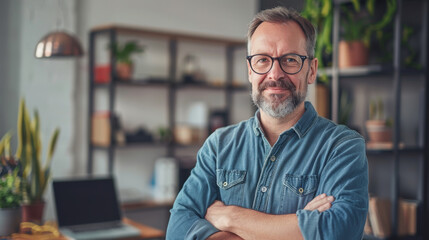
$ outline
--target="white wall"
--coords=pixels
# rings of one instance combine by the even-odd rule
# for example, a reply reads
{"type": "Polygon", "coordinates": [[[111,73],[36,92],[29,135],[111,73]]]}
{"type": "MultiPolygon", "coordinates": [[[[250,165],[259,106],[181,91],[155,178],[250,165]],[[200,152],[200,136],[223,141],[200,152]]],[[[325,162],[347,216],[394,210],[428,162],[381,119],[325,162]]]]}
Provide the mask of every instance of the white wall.
{"type": "Polygon", "coordinates": [[[21,50],[19,45],[20,41],[20,25],[21,21],[20,16],[20,1],[0,1],[0,31],[3,33],[0,36],[0,112],[0,136],[3,136],[4,133],[11,130],[16,131],[16,123],[18,110],[19,88],[19,74],[20,64],[19,57],[21,50]]]}

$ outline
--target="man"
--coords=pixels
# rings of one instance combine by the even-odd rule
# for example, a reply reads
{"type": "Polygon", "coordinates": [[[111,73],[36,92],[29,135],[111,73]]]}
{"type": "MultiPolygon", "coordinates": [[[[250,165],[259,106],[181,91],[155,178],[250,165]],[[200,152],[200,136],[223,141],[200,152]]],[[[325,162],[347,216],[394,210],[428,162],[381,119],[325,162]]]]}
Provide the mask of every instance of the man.
{"type": "Polygon", "coordinates": [[[361,239],[368,207],[368,178],[364,139],[354,131],[317,116],[312,104],[305,101],[308,84],[314,83],[317,72],[318,60],[314,57],[315,31],[311,23],[294,11],[280,7],[260,12],[250,24],[248,36],[248,70],[249,80],[252,85],[252,99],[259,109],[253,118],[218,130],[208,138],[198,153],[196,165],[177,198],[173,207],[167,233],[167,239],[352,239],[361,239]]]}

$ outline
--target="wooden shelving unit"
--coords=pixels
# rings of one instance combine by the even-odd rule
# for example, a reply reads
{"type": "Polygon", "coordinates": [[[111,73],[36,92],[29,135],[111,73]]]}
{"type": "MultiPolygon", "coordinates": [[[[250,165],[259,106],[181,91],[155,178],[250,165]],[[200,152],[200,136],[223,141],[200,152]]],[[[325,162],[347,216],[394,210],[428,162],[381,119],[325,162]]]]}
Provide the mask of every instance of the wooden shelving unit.
{"type": "MultiPolygon", "coordinates": [[[[174,156],[176,147],[180,148],[184,147],[177,144],[172,140],[163,143],[155,142],[149,142],[135,143],[120,145],[115,142],[114,132],[111,131],[110,144],[107,146],[98,146],[90,142],[92,125],[91,118],[95,110],[95,100],[96,89],[101,89],[108,92],[108,112],[114,113],[117,99],[116,91],[120,88],[133,88],[150,89],[159,88],[167,90],[168,100],[168,129],[173,130],[176,125],[176,95],[178,91],[186,90],[195,91],[216,91],[224,93],[225,103],[232,103],[232,95],[236,92],[248,91],[248,86],[237,85],[233,80],[233,53],[238,49],[244,49],[246,46],[245,41],[223,38],[174,32],[161,31],[152,29],[115,25],[110,25],[93,28],[89,37],[89,87],[88,128],[88,150],[87,173],[92,174],[94,170],[93,161],[93,157],[94,151],[107,151],[108,171],[111,175],[114,168],[114,161],[115,151],[119,149],[124,150],[129,148],[160,147],[165,147],[169,156],[174,156]],[[116,58],[114,54],[110,55],[109,63],[110,67],[110,81],[107,83],[95,83],[96,53],[96,39],[102,36],[108,39],[108,43],[118,42],[119,36],[131,36],[135,38],[155,38],[168,42],[168,73],[166,78],[129,79],[125,81],[118,78],[116,74],[115,66],[116,58]],[[225,56],[226,74],[223,82],[219,84],[201,83],[189,84],[181,83],[176,74],[179,65],[178,54],[178,44],[182,41],[191,41],[209,45],[214,44],[224,46],[225,52],[225,56]]],[[[227,113],[231,113],[231,104],[226,104],[225,109],[227,113]]],[[[110,119],[110,124],[114,121],[112,113],[110,119]]]]}

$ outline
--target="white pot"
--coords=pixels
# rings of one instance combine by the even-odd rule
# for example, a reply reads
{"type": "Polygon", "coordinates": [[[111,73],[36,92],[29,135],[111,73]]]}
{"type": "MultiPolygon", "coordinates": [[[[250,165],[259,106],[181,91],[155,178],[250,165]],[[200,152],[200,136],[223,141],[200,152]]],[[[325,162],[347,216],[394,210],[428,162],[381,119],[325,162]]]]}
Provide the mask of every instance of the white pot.
{"type": "Polygon", "coordinates": [[[0,208],[0,236],[7,236],[13,234],[11,233],[16,233],[19,231],[19,227],[21,220],[21,207],[16,207],[18,208],[0,208]]]}

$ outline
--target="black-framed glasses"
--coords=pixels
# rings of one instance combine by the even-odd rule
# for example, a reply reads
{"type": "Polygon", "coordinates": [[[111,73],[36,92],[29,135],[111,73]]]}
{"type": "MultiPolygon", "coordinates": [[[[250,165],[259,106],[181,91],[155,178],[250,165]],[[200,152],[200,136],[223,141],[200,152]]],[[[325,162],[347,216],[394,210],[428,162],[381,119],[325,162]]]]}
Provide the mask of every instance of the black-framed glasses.
{"type": "Polygon", "coordinates": [[[303,67],[304,61],[310,57],[292,53],[275,58],[268,55],[262,54],[257,54],[246,57],[253,71],[258,74],[266,74],[271,70],[275,60],[278,60],[281,68],[284,72],[291,75],[299,73],[303,67]]]}

